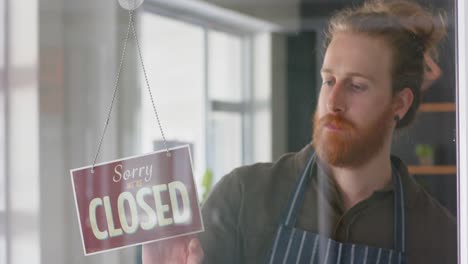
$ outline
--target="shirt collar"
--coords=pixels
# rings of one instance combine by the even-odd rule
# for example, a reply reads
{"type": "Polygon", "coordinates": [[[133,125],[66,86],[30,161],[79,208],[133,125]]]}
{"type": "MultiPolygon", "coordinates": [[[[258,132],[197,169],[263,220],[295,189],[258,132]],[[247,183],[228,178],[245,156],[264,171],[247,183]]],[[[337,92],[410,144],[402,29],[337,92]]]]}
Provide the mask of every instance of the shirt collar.
{"type": "MultiPolygon", "coordinates": [[[[414,207],[416,201],[419,194],[421,190],[419,184],[415,180],[409,173],[407,167],[402,160],[397,157],[392,155],[391,160],[394,167],[399,173],[401,177],[403,185],[405,198],[405,203],[408,208],[414,207]]],[[[313,151],[312,144],[307,144],[303,149],[296,153],[295,158],[295,169],[296,175],[300,175],[304,168],[313,151]]],[[[393,184],[389,184],[389,185],[382,189],[378,190],[373,193],[377,194],[385,193],[389,192],[393,192],[393,184]]],[[[331,179],[327,179],[329,180],[322,181],[327,189],[333,190],[334,189],[337,193],[336,187],[331,179]]],[[[320,174],[326,175],[324,172],[322,173],[317,173],[320,174]]]]}

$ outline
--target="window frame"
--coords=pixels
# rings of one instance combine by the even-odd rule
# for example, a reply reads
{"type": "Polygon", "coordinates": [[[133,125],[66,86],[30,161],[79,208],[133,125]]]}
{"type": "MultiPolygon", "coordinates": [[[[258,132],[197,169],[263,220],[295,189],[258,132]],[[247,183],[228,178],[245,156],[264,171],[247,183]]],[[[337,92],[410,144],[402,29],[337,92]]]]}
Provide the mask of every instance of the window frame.
{"type": "MultiPolygon", "coordinates": [[[[184,22],[201,27],[204,33],[204,81],[205,127],[205,149],[208,151],[213,144],[213,139],[209,135],[210,117],[213,113],[220,112],[236,114],[240,115],[242,122],[242,163],[246,164],[254,162],[254,146],[253,142],[254,134],[254,125],[253,118],[255,110],[253,106],[254,92],[253,78],[254,50],[253,46],[255,34],[259,32],[271,31],[275,31],[280,28],[276,25],[236,13],[232,11],[211,5],[203,2],[182,0],[148,0],[143,3],[142,8],[137,12],[144,12],[184,22]],[[242,98],[241,102],[232,102],[212,99],[209,97],[210,89],[208,81],[209,73],[209,38],[208,36],[210,31],[216,31],[229,34],[239,38],[241,42],[241,63],[242,67],[241,72],[241,92],[242,98]]],[[[206,164],[203,164],[208,168],[214,168],[214,158],[207,152],[205,155],[206,164]]],[[[216,175],[214,181],[219,180],[222,175],[216,175]]]]}
{"type": "Polygon", "coordinates": [[[457,79],[456,102],[457,107],[456,111],[457,127],[457,175],[458,197],[458,217],[457,221],[458,227],[458,257],[459,263],[468,263],[468,253],[467,249],[468,245],[468,168],[467,166],[468,154],[468,93],[465,88],[468,86],[468,79],[466,75],[468,64],[468,56],[467,52],[468,44],[468,28],[465,26],[468,22],[468,6],[466,1],[456,1],[456,7],[457,13],[456,22],[457,44],[456,50],[457,58],[457,79]]]}
{"type": "Polygon", "coordinates": [[[8,86],[9,82],[8,77],[9,67],[9,57],[8,50],[10,49],[8,40],[9,30],[9,12],[7,12],[9,5],[9,0],[0,0],[0,21],[4,22],[0,26],[0,50],[1,54],[0,61],[0,127],[0,182],[4,182],[4,185],[0,187],[0,203],[2,203],[0,206],[0,252],[3,252],[5,255],[0,254],[0,262],[10,263],[11,249],[11,237],[9,220],[10,204],[9,200],[10,196],[8,170],[9,162],[8,158],[9,146],[7,138],[9,138],[8,133],[9,116],[8,111],[9,107],[8,105],[9,91],[8,86]]]}

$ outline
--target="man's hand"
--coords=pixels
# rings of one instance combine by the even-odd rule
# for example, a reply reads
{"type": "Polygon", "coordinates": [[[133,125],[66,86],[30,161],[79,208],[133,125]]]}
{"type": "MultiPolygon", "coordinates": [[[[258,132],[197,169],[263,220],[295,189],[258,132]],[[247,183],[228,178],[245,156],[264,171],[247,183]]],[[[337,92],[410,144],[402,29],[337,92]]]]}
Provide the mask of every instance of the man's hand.
{"type": "Polygon", "coordinates": [[[183,237],[174,238],[143,245],[142,259],[144,264],[157,264],[161,263],[168,264],[201,264],[204,256],[203,250],[198,239],[191,236],[185,236],[183,237]]]}

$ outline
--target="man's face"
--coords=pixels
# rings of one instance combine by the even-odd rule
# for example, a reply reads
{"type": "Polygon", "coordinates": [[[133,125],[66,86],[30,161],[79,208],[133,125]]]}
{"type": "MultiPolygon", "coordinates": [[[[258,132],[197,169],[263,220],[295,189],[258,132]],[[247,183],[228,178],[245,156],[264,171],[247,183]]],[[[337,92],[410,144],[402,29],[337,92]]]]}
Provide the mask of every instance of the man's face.
{"type": "Polygon", "coordinates": [[[320,158],[331,165],[339,167],[357,167],[361,166],[378,153],[390,139],[394,115],[392,105],[391,78],[391,50],[383,40],[361,34],[337,33],[333,38],[326,52],[321,72],[322,78],[322,83],[317,109],[314,118],[314,128],[313,143],[317,153],[320,158]]]}

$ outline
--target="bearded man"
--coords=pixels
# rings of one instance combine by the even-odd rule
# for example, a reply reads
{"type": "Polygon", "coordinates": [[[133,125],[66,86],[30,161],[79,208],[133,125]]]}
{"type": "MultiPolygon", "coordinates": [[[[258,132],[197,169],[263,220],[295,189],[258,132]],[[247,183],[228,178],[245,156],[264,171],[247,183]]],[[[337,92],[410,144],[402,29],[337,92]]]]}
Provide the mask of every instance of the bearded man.
{"type": "Polygon", "coordinates": [[[436,19],[417,4],[403,1],[372,1],[362,6],[340,12],[330,22],[326,51],[321,71],[323,81],[314,118],[313,142],[297,153],[286,154],[274,163],[261,163],[235,169],[218,183],[203,206],[202,212],[206,230],[195,239],[184,238],[161,251],[167,258],[156,255],[156,246],[146,245],[144,251],[144,263],[178,256],[177,263],[306,263],[457,263],[456,226],[454,218],[411,177],[402,161],[390,154],[392,138],[396,130],[411,124],[420,103],[420,90],[440,69],[424,69],[425,65],[435,65],[430,54],[442,34],[436,19]]]}

